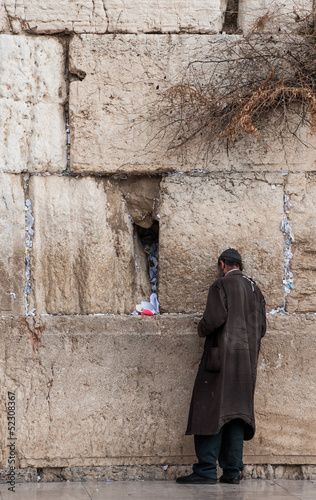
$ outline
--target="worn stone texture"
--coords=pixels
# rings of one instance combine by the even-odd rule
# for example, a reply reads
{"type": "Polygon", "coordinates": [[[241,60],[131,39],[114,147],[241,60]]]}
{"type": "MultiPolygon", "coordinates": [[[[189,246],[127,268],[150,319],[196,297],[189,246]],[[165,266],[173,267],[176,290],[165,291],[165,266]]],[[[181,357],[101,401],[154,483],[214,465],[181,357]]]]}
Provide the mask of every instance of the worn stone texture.
{"type": "Polygon", "coordinates": [[[14,172],[63,171],[66,167],[66,141],[64,111],[64,104],[66,99],[65,60],[63,45],[56,39],[50,38],[4,35],[0,36],[0,151],[0,171],[14,172]]]}
{"type": "Polygon", "coordinates": [[[25,226],[24,194],[21,177],[0,173],[0,278],[1,285],[0,290],[0,315],[20,315],[25,313],[25,303],[24,299],[25,285],[25,226]]]}
{"type": "MultiPolygon", "coordinates": [[[[93,467],[86,470],[83,477],[101,479],[109,478],[164,477],[160,468],[150,473],[144,469],[128,470],[124,466],[190,465],[195,460],[192,436],[184,436],[192,388],[200,359],[203,340],[198,338],[192,316],[164,315],[153,318],[122,316],[54,316],[1,321],[2,362],[5,374],[2,386],[3,395],[8,390],[15,392],[17,403],[17,467],[52,467],[67,468],[53,474],[65,479],[77,479],[81,467],[93,467]],[[92,468],[112,466],[107,470],[92,468]]],[[[268,331],[263,341],[259,364],[256,397],[256,410],[257,432],[254,440],[245,444],[245,464],[303,465],[312,463],[316,460],[315,424],[313,402],[316,395],[315,374],[316,318],[303,315],[275,315],[268,318],[268,331]]],[[[287,477],[289,473],[280,469],[275,473],[275,477],[287,477]]],[[[6,464],[5,432],[2,439],[4,454],[2,464],[6,464]]],[[[1,415],[6,416],[5,401],[3,396],[1,415]]],[[[257,468],[258,477],[265,477],[257,468]]],[[[247,472],[254,478],[254,470],[247,472]]],[[[314,474],[309,468],[305,473],[314,474]]]]}
{"type": "Polygon", "coordinates": [[[309,466],[299,465],[274,465],[269,464],[265,465],[245,465],[242,475],[244,479],[266,479],[270,480],[275,479],[289,479],[294,480],[311,479],[309,470],[309,466]]]}
{"type": "Polygon", "coordinates": [[[230,170],[245,171],[264,170],[280,172],[281,171],[307,171],[314,170],[316,166],[315,152],[316,146],[316,136],[307,124],[302,124],[299,110],[295,109],[293,104],[292,109],[287,110],[287,118],[291,127],[284,126],[284,117],[280,109],[270,110],[268,114],[261,119],[260,128],[261,137],[257,139],[251,135],[247,134],[241,135],[237,139],[228,141],[226,154],[224,150],[223,142],[215,152],[215,157],[212,161],[218,170],[222,170],[221,165],[230,170]],[[292,132],[295,131],[296,135],[292,132]]]}
{"type": "Polygon", "coordinates": [[[264,32],[281,34],[284,30],[293,28],[297,17],[303,17],[312,11],[313,4],[313,0],[239,0],[238,19],[238,25],[246,34],[252,29],[258,18],[265,16],[265,22],[261,25],[264,32]]]}
{"type": "MultiPolygon", "coordinates": [[[[8,426],[7,399],[7,394],[5,386],[5,381],[6,365],[5,358],[6,358],[4,345],[2,343],[2,347],[0,351],[0,376],[2,381],[0,395],[0,466],[3,467],[7,460],[7,454],[6,456],[7,447],[6,447],[8,439],[8,426]]],[[[5,338],[8,333],[10,329],[10,319],[4,319],[2,314],[1,316],[0,325],[0,334],[1,338],[5,338]]],[[[1,472],[0,474],[0,480],[1,478],[1,472]]]]}
{"type": "Polygon", "coordinates": [[[149,299],[150,288],[145,255],[133,232],[133,227],[118,185],[115,181],[95,178],[78,178],[51,176],[45,177],[33,176],[30,181],[30,193],[35,221],[32,257],[32,296],[30,300],[30,308],[35,307],[38,314],[46,313],[58,314],[126,313],[132,312],[139,301],[149,299]],[[135,268],[135,254],[139,268],[135,268]]]}
{"type": "MultiPolygon", "coordinates": [[[[38,474],[36,468],[16,468],[15,471],[15,482],[18,483],[25,483],[27,482],[32,483],[36,483],[37,481],[38,474]]],[[[10,472],[7,464],[2,468],[0,470],[0,484],[4,484],[7,483],[8,479],[8,473],[10,472]]]]}
{"type": "Polygon", "coordinates": [[[264,124],[262,138],[258,141],[252,136],[241,137],[236,141],[218,141],[206,131],[182,148],[170,148],[170,142],[177,134],[178,124],[176,114],[172,126],[168,117],[172,110],[165,107],[163,97],[166,90],[184,80],[203,84],[212,72],[220,79],[219,71],[209,63],[189,65],[193,60],[206,61],[212,44],[220,54],[224,45],[231,41],[232,37],[187,35],[130,35],[87,35],[75,36],[70,43],[70,72],[80,77],[70,83],[70,120],[72,137],[71,156],[71,168],[73,172],[142,173],[199,170],[211,171],[224,170],[237,170],[241,171],[257,169],[278,170],[309,170],[315,163],[315,138],[306,126],[297,127],[298,140],[282,126],[279,111],[272,112],[264,124]]]}
{"type": "Polygon", "coordinates": [[[105,480],[118,481],[167,480],[174,480],[180,475],[187,473],[191,473],[190,466],[170,466],[166,467],[162,465],[148,465],[120,466],[78,467],[46,468],[41,469],[41,481],[45,482],[64,481],[107,481],[105,480]]]}
{"type": "Polygon", "coordinates": [[[129,32],[133,33],[142,32],[150,32],[177,33],[181,32],[206,33],[214,34],[219,33],[222,27],[223,19],[223,10],[226,4],[221,0],[184,0],[171,3],[167,0],[163,0],[158,3],[154,0],[139,0],[135,3],[130,0],[109,0],[108,5],[109,27],[109,32],[129,32]]]}
{"type": "Polygon", "coordinates": [[[219,33],[222,27],[223,13],[225,6],[225,1],[221,0],[184,0],[171,3],[166,0],[158,2],[154,0],[140,0],[136,2],[131,0],[47,0],[43,2],[39,0],[22,0],[18,2],[11,0],[1,0],[0,7],[0,20],[2,29],[18,32],[26,30],[33,33],[48,33],[69,32],[82,33],[129,32],[133,33],[144,32],[161,32],[168,33],[172,32],[219,33]]]}
{"type": "Polygon", "coordinates": [[[277,464],[314,464],[316,459],[316,433],[314,413],[314,402],[316,398],[316,366],[314,361],[316,353],[316,319],[314,315],[290,315],[281,314],[268,316],[268,332],[263,342],[258,365],[258,379],[255,402],[255,408],[257,428],[255,438],[245,445],[245,455],[248,463],[277,464]]]}
{"type": "MultiPolygon", "coordinates": [[[[192,472],[192,464],[188,465],[177,466],[149,465],[127,466],[98,466],[66,467],[54,468],[46,467],[39,470],[36,468],[16,469],[16,482],[38,482],[39,478],[41,482],[53,482],[68,481],[72,482],[83,481],[111,481],[174,480],[180,476],[187,475],[192,472]]],[[[315,469],[315,465],[245,465],[242,475],[243,479],[295,479],[315,480],[316,476],[315,469]]],[[[7,483],[7,471],[5,468],[0,470],[0,483],[7,483]]],[[[218,468],[218,478],[222,474],[222,470],[218,468]]]]}
{"type": "Polygon", "coordinates": [[[9,23],[4,5],[3,0],[0,0],[0,32],[3,32],[9,30],[9,23]]]}
{"type": "Polygon", "coordinates": [[[7,325],[2,341],[6,354],[6,389],[15,392],[17,401],[17,467],[42,467],[161,464],[168,463],[191,463],[193,458],[193,444],[191,439],[185,439],[184,434],[193,381],[201,354],[200,349],[202,343],[194,332],[193,317],[179,317],[87,316],[51,316],[40,318],[17,319],[7,325]]]}
{"type": "Polygon", "coordinates": [[[144,228],[148,228],[152,226],[154,220],[159,221],[160,216],[159,212],[160,208],[160,177],[148,177],[130,176],[123,180],[120,181],[120,188],[127,204],[128,210],[134,222],[139,226],[144,228]]]}
{"type": "Polygon", "coordinates": [[[273,307],[282,306],[284,300],[283,281],[283,236],[280,229],[283,213],[283,176],[279,174],[236,174],[188,175],[177,174],[163,179],[161,185],[161,210],[159,260],[159,298],[162,311],[173,312],[185,312],[204,311],[209,287],[216,277],[218,255],[228,247],[238,248],[244,260],[246,273],[257,282],[265,296],[268,311],[273,307]]]}
{"type": "Polygon", "coordinates": [[[40,0],[21,0],[17,2],[14,0],[1,0],[0,7],[0,19],[5,29],[17,33],[24,31],[35,33],[43,33],[48,34],[62,32],[75,32],[79,33],[92,32],[103,33],[107,30],[108,22],[105,2],[101,0],[64,0],[66,1],[46,0],[44,2],[40,0]]]}
{"type": "Polygon", "coordinates": [[[178,78],[183,67],[187,66],[196,53],[200,53],[210,37],[184,36],[145,35],[105,36],[82,35],[73,38],[70,44],[70,72],[85,78],[81,81],[73,81],[70,85],[70,119],[72,134],[71,168],[73,172],[94,171],[98,172],[119,173],[163,172],[182,166],[182,152],[168,152],[166,144],[161,143],[160,137],[153,141],[160,126],[148,119],[149,108],[174,78],[178,78]]]}
{"type": "MultiPolygon", "coordinates": [[[[43,468],[40,473],[41,482],[68,481],[103,481],[110,480],[115,481],[138,480],[174,480],[178,477],[192,473],[192,464],[184,466],[159,466],[155,465],[125,466],[81,467],[47,468],[43,468]]],[[[270,479],[315,480],[316,477],[315,466],[301,465],[245,465],[242,475],[243,479],[270,479]]],[[[25,480],[36,482],[36,474],[30,478],[25,480]]],[[[222,474],[222,469],[218,467],[217,474],[219,478],[222,474]]]]}
{"type": "Polygon", "coordinates": [[[290,262],[291,270],[293,273],[293,287],[286,299],[287,311],[292,312],[316,312],[316,287],[315,283],[316,277],[315,258],[316,236],[316,175],[313,173],[291,173],[287,176],[286,191],[289,197],[290,206],[289,210],[290,222],[294,237],[294,241],[291,247],[293,258],[290,262]]]}

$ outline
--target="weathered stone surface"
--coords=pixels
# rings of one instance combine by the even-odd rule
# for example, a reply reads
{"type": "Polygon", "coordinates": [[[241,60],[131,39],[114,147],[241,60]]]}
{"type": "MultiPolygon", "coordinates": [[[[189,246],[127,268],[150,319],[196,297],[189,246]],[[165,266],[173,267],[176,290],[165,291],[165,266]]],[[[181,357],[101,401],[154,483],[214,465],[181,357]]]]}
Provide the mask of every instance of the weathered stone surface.
{"type": "MultiPolygon", "coordinates": [[[[197,337],[192,316],[163,315],[153,318],[122,316],[55,316],[1,321],[1,342],[4,347],[2,356],[5,375],[3,389],[15,392],[17,403],[17,467],[67,467],[56,474],[66,479],[79,480],[80,467],[113,467],[107,470],[83,470],[83,477],[99,479],[111,478],[162,477],[162,469],[150,471],[125,469],[125,466],[190,464],[194,461],[193,438],[184,436],[193,383],[201,354],[202,340],[197,337]]],[[[313,402],[316,396],[315,374],[316,322],[314,317],[302,315],[269,315],[267,335],[263,341],[259,364],[256,397],[257,432],[255,438],[245,446],[245,464],[310,464],[316,460],[315,426],[313,402]]],[[[289,477],[289,472],[280,470],[274,472],[274,477],[289,477]]],[[[261,472],[256,468],[257,477],[266,477],[276,469],[261,472]]],[[[4,445],[3,466],[7,459],[4,445]]],[[[247,473],[255,478],[253,469],[247,473]]],[[[1,414],[6,415],[5,406],[1,414]]]]}
{"type": "Polygon", "coordinates": [[[225,248],[234,247],[240,251],[245,263],[245,272],[257,282],[266,297],[267,309],[282,305],[284,300],[283,283],[283,236],[280,229],[283,213],[283,176],[279,174],[258,175],[254,174],[226,174],[198,175],[192,176],[178,174],[162,179],[162,187],[159,260],[159,298],[162,311],[173,312],[191,312],[204,310],[209,286],[216,277],[217,269],[217,258],[225,248]]]}
{"type": "Polygon", "coordinates": [[[314,465],[307,465],[302,467],[302,472],[304,480],[305,479],[312,480],[316,480],[316,466],[314,465]]]}
{"type": "Polygon", "coordinates": [[[290,24],[289,28],[295,26],[296,17],[303,17],[308,13],[312,12],[313,0],[307,0],[239,0],[239,5],[238,26],[245,32],[249,32],[259,18],[267,15],[267,17],[262,24],[261,27],[264,31],[274,33],[280,33],[286,29],[286,25],[290,24]]]}
{"type": "Polygon", "coordinates": [[[268,331],[262,345],[258,366],[258,379],[255,403],[255,410],[257,417],[257,431],[254,439],[246,444],[245,453],[247,463],[282,464],[314,464],[316,459],[316,434],[314,408],[314,402],[316,398],[316,366],[314,361],[316,353],[316,318],[312,315],[282,315],[269,315],[268,322],[268,331]]]}
{"type": "MultiPolygon", "coordinates": [[[[109,480],[114,481],[165,480],[169,478],[168,471],[165,470],[163,465],[137,465],[135,466],[124,466],[74,467],[52,468],[43,468],[41,472],[41,481],[45,482],[64,481],[105,481],[109,480]]],[[[176,467],[170,467],[173,469],[176,467]]]]}
{"type": "Polygon", "coordinates": [[[154,0],[140,0],[136,3],[129,0],[111,0],[108,2],[109,28],[109,32],[152,32],[154,31],[168,33],[178,32],[209,33],[219,33],[222,27],[224,2],[220,0],[185,0],[175,2],[171,4],[168,0],[163,0],[158,3],[154,0]]]}
{"type": "MultiPolygon", "coordinates": [[[[7,401],[8,400],[5,385],[5,372],[6,374],[5,351],[3,344],[0,353],[0,375],[2,383],[1,387],[0,400],[0,467],[4,466],[7,460],[7,455],[6,453],[7,449],[6,445],[7,445],[8,438],[7,401]]],[[[7,334],[10,329],[10,324],[11,320],[7,319],[3,319],[3,316],[0,321],[0,334],[1,338],[5,338],[7,334]]]]}
{"type": "Polygon", "coordinates": [[[294,241],[291,247],[293,258],[290,262],[291,270],[293,273],[293,288],[286,299],[287,309],[290,312],[316,312],[316,270],[315,266],[316,244],[316,177],[314,173],[304,174],[295,174],[291,173],[288,177],[286,185],[286,191],[289,197],[290,206],[289,210],[290,222],[294,237],[294,241]]]}
{"type": "Polygon", "coordinates": [[[152,226],[154,220],[159,221],[160,197],[160,177],[153,177],[151,178],[147,177],[131,176],[124,180],[120,181],[120,188],[126,201],[129,213],[136,224],[141,227],[148,228],[152,226]]]}
{"type": "Polygon", "coordinates": [[[165,109],[163,97],[166,90],[184,81],[191,81],[195,84],[203,84],[214,71],[218,79],[220,71],[210,64],[196,64],[193,71],[189,63],[195,60],[202,61],[208,60],[211,46],[215,47],[219,55],[228,42],[228,37],[213,36],[183,35],[160,36],[152,35],[129,35],[111,36],[83,35],[74,37],[70,44],[70,72],[79,76],[82,81],[72,81],[70,85],[70,119],[72,136],[71,167],[74,172],[139,173],[199,170],[211,171],[224,170],[251,170],[264,168],[270,170],[311,170],[315,164],[315,149],[316,137],[311,134],[307,126],[295,127],[295,116],[292,123],[300,140],[293,139],[293,134],[281,127],[282,119],[277,111],[271,112],[263,126],[263,136],[259,142],[254,137],[246,136],[235,141],[218,143],[207,131],[197,135],[194,140],[182,148],[170,148],[170,141],[177,134],[179,107],[165,109]],[[171,112],[175,113],[172,126],[168,117],[171,112]]]}
{"type": "MultiPolygon", "coordinates": [[[[28,482],[33,483],[37,482],[37,476],[38,476],[36,468],[16,468],[15,471],[15,482],[18,483],[24,483],[28,482]]],[[[0,484],[7,483],[10,470],[7,464],[6,465],[6,466],[0,469],[0,484]]]]}
{"type": "Polygon", "coordinates": [[[0,297],[0,313],[2,316],[7,315],[17,315],[24,314],[25,310],[24,296],[25,290],[25,227],[24,193],[22,185],[22,181],[21,177],[0,173],[0,237],[0,274],[1,278],[0,297]]]}
{"type": "Polygon", "coordinates": [[[55,314],[126,313],[134,310],[138,301],[149,299],[150,289],[146,260],[142,248],[133,234],[133,227],[118,185],[115,181],[93,178],[77,178],[53,176],[45,177],[33,176],[30,181],[30,191],[35,221],[35,231],[33,244],[32,291],[34,302],[30,307],[35,307],[38,314],[46,313],[55,314]],[[135,268],[136,253],[139,270],[135,268]]]}
{"type": "Polygon", "coordinates": [[[169,32],[219,33],[222,25],[224,2],[220,0],[184,0],[171,3],[166,0],[162,0],[158,3],[154,0],[140,0],[136,1],[126,0],[68,0],[64,1],[48,0],[44,2],[37,0],[22,0],[17,3],[13,0],[1,0],[0,7],[0,20],[2,28],[15,32],[26,31],[36,33],[56,33],[65,31],[79,33],[132,32],[169,32]]]}
{"type": "Polygon", "coordinates": [[[0,72],[0,171],[17,172],[25,171],[34,172],[46,170],[55,171],[63,171],[66,167],[66,138],[64,114],[64,104],[66,99],[65,68],[65,61],[63,45],[56,39],[50,38],[4,35],[0,35],[0,57],[1,61],[0,72]]]}
{"type": "MultiPolygon", "coordinates": [[[[167,466],[143,465],[141,466],[115,466],[93,467],[75,467],[53,468],[45,468],[41,470],[40,478],[42,482],[75,481],[102,481],[111,480],[115,481],[138,480],[174,480],[178,477],[192,473],[192,465],[182,466],[167,466]]],[[[242,475],[243,479],[290,479],[294,480],[301,479],[312,480],[316,478],[315,466],[301,465],[245,465],[242,475]]],[[[222,474],[222,469],[218,468],[217,474],[219,478],[222,474]]],[[[26,481],[31,480],[26,477],[26,481]]],[[[36,473],[34,481],[36,481],[36,473]]]]}
{"type": "Polygon", "coordinates": [[[17,401],[17,445],[18,467],[42,467],[162,464],[192,463],[193,459],[193,440],[184,438],[188,410],[192,387],[200,356],[201,341],[196,334],[192,317],[179,317],[173,316],[150,318],[127,316],[76,316],[70,317],[50,316],[40,319],[16,320],[5,329],[1,341],[6,353],[6,389],[15,392],[17,401]]]}
{"type": "Polygon", "coordinates": [[[0,32],[6,31],[9,30],[9,23],[4,5],[3,0],[0,0],[0,32]]]}
{"type": "MultiPolygon", "coordinates": [[[[87,481],[109,481],[170,480],[174,481],[177,477],[190,474],[192,471],[192,464],[185,466],[161,466],[151,465],[129,466],[70,467],[54,468],[42,468],[39,473],[37,468],[16,469],[16,482],[38,482],[39,478],[42,483],[53,482],[68,481],[72,482],[87,481]]],[[[243,479],[261,479],[276,480],[280,479],[301,480],[316,480],[315,465],[272,465],[245,465],[242,475],[243,479]]],[[[7,483],[7,469],[0,469],[0,483],[7,483]]],[[[217,472],[218,476],[222,475],[222,471],[219,467],[217,472]]]]}
{"type": "Polygon", "coordinates": [[[247,134],[239,137],[233,141],[228,141],[227,146],[227,157],[223,150],[223,145],[217,150],[215,158],[211,161],[221,170],[222,163],[228,169],[241,171],[250,170],[289,171],[308,171],[315,170],[316,164],[315,156],[316,142],[316,136],[307,124],[301,125],[301,117],[293,110],[287,110],[287,118],[291,124],[290,129],[282,125],[284,118],[280,109],[270,111],[261,121],[260,126],[261,137],[259,141],[251,135],[247,134]],[[296,135],[292,134],[294,130],[296,135]]]}
{"type": "Polygon", "coordinates": [[[119,173],[159,172],[182,167],[182,153],[168,153],[166,144],[161,143],[160,139],[154,140],[160,126],[148,120],[148,109],[163,90],[169,86],[172,79],[179,76],[182,68],[187,66],[190,60],[210,41],[210,37],[184,36],[133,35],[105,36],[82,35],[73,38],[70,44],[70,71],[81,76],[86,75],[83,81],[73,81],[70,85],[70,119],[72,134],[71,170],[75,172],[88,171],[119,173]]]}
{"type": "Polygon", "coordinates": [[[270,464],[266,465],[245,465],[242,475],[244,479],[287,479],[296,480],[309,479],[309,472],[305,471],[307,466],[297,465],[273,465],[270,464]]]}
{"type": "Polygon", "coordinates": [[[42,1],[40,0],[23,0],[16,2],[13,0],[1,0],[0,18],[8,30],[18,33],[25,30],[29,32],[39,33],[77,32],[79,33],[92,32],[104,33],[108,26],[108,22],[105,2],[101,0],[67,0],[63,1],[49,0],[42,1]]]}

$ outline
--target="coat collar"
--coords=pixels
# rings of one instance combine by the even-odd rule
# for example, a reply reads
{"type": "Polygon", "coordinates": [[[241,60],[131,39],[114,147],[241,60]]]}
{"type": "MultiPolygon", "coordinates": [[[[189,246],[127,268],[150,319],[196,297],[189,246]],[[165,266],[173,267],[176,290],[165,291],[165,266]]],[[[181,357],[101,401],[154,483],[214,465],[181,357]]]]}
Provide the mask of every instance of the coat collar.
{"type": "Polygon", "coordinates": [[[233,270],[228,271],[224,277],[226,277],[228,275],[232,273],[240,275],[243,273],[238,269],[231,269],[233,270]]]}

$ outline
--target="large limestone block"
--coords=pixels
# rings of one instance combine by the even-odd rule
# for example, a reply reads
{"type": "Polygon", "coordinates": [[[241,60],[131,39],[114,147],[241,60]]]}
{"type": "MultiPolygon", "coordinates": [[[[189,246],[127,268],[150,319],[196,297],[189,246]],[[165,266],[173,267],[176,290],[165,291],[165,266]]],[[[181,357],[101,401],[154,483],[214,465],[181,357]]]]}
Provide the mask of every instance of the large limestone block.
{"type": "Polygon", "coordinates": [[[200,356],[201,341],[197,338],[192,317],[168,317],[161,318],[93,316],[46,317],[16,320],[2,335],[1,342],[5,346],[6,358],[6,389],[15,392],[17,401],[17,440],[19,467],[43,467],[150,464],[169,463],[191,463],[193,459],[193,441],[184,437],[192,387],[200,356]]]}
{"type": "Polygon", "coordinates": [[[290,267],[293,274],[293,288],[287,297],[287,310],[290,312],[316,312],[316,284],[315,259],[316,237],[316,177],[314,173],[298,174],[290,173],[286,186],[286,191],[289,197],[289,221],[294,237],[294,241],[291,247],[293,258],[290,262],[290,267]]]}
{"type": "Polygon", "coordinates": [[[105,0],[68,0],[64,1],[48,0],[43,1],[39,0],[21,0],[17,2],[13,0],[1,0],[2,6],[2,10],[0,10],[0,18],[7,28],[14,32],[18,32],[26,30],[29,32],[38,33],[77,32],[79,33],[92,32],[104,33],[107,30],[108,22],[105,0]]]}
{"type": "Polygon", "coordinates": [[[40,0],[22,0],[18,2],[11,0],[1,0],[0,7],[0,20],[5,28],[17,32],[27,29],[31,33],[53,33],[66,31],[80,33],[131,32],[172,32],[219,33],[221,29],[225,4],[222,0],[184,0],[171,3],[166,0],[158,2],[154,0],[140,0],[136,2],[132,0],[68,0],[64,1],[48,0],[44,2],[40,0]]]}
{"type": "Polygon", "coordinates": [[[293,139],[293,134],[281,127],[282,119],[278,111],[271,112],[263,124],[263,133],[260,141],[251,136],[245,136],[233,141],[217,141],[207,129],[182,148],[170,148],[170,141],[179,136],[178,119],[182,116],[178,106],[165,107],[164,92],[176,84],[187,81],[196,86],[205,84],[211,76],[220,79],[222,69],[210,63],[210,52],[216,59],[235,37],[184,35],[135,35],[104,36],[88,35],[75,36],[70,43],[70,72],[81,78],[70,83],[71,165],[73,172],[139,173],[146,172],[187,171],[196,169],[208,171],[227,170],[248,170],[261,169],[282,171],[287,170],[310,170],[314,168],[316,139],[307,126],[298,126],[296,117],[289,112],[287,116],[299,139],[293,139]],[[199,61],[192,65],[192,61],[199,61]]]}
{"type": "Polygon", "coordinates": [[[315,413],[316,387],[316,367],[315,363],[316,349],[316,319],[314,315],[282,315],[268,316],[268,331],[263,341],[258,366],[258,376],[255,403],[255,407],[257,430],[254,440],[246,444],[245,455],[248,463],[264,463],[313,464],[316,459],[316,436],[315,413]]]}
{"type": "Polygon", "coordinates": [[[271,307],[282,306],[284,301],[283,280],[284,269],[283,258],[283,237],[280,227],[283,215],[283,176],[279,174],[263,174],[236,174],[188,175],[178,174],[164,178],[162,182],[159,263],[159,297],[162,310],[170,312],[181,312],[204,311],[209,286],[216,277],[218,256],[225,248],[232,247],[239,249],[245,263],[245,273],[255,280],[262,290],[266,298],[268,311],[271,307]]]}
{"type": "Polygon", "coordinates": [[[65,64],[64,46],[56,39],[52,38],[0,35],[0,148],[1,152],[0,161],[0,171],[17,172],[25,171],[34,172],[46,170],[55,171],[63,171],[66,167],[66,137],[64,113],[64,104],[66,99],[65,64]]]}
{"type": "MultiPolygon", "coordinates": [[[[200,358],[203,341],[198,338],[192,316],[164,315],[156,318],[96,316],[54,316],[1,321],[1,351],[0,362],[3,367],[1,415],[5,415],[6,390],[16,393],[17,409],[17,467],[68,467],[130,465],[189,464],[195,461],[192,436],[184,437],[193,384],[200,358]]],[[[245,446],[245,463],[300,464],[315,463],[316,455],[314,404],[316,395],[315,374],[315,316],[294,315],[269,316],[267,334],[263,341],[259,361],[255,405],[257,431],[254,439],[245,446]]],[[[6,432],[3,433],[3,465],[7,461],[6,432]]]]}
{"type": "Polygon", "coordinates": [[[21,177],[0,173],[0,180],[0,278],[0,315],[20,315],[25,313],[25,303],[24,299],[25,287],[25,226],[24,194],[21,177]]]}
{"type": "Polygon", "coordinates": [[[70,44],[70,72],[85,78],[81,81],[73,81],[70,85],[70,121],[72,134],[71,169],[75,172],[97,172],[120,173],[160,172],[183,167],[182,152],[167,152],[167,143],[161,143],[160,125],[148,119],[149,110],[162,91],[168,87],[173,80],[177,81],[182,71],[197,54],[201,54],[211,40],[210,36],[200,37],[195,35],[169,36],[145,35],[105,36],[81,35],[73,38],[70,44]]]}
{"type": "Polygon", "coordinates": [[[239,0],[238,19],[238,25],[246,33],[252,29],[258,19],[258,18],[266,16],[265,22],[261,26],[265,32],[280,33],[286,29],[288,25],[288,29],[295,28],[295,22],[299,19],[312,12],[313,4],[313,0],[239,0]]]}
{"type": "Polygon", "coordinates": [[[222,27],[224,2],[221,0],[181,0],[171,3],[167,0],[163,0],[158,3],[154,0],[139,0],[136,2],[129,0],[109,0],[108,4],[109,26],[109,32],[152,32],[154,31],[166,33],[180,32],[207,33],[219,33],[222,27]]]}
{"type": "Polygon", "coordinates": [[[115,181],[95,178],[76,178],[56,176],[33,176],[30,181],[30,193],[35,221],[34,227],[35,231],[33,243],[32,286],[33,306],[38,313],[64,314],[115,313],[132,312],[139,301],[149,299],[150,289],[146,260],[142,249],[133,233],[133,227],[118,185],[115,181]]]}

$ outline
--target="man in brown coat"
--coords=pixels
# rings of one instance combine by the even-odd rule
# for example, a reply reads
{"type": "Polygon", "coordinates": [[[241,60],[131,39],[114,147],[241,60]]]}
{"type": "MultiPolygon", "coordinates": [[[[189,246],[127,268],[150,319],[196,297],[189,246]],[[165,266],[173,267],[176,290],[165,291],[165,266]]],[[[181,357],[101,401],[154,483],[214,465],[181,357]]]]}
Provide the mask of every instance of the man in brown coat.
{"type": "Polygon", "coordinates": [[[194,434],[195,449],[198,461],[193,467],[193,473],[188,476],[179,477],[176,482],[184,484],[213,484],[217,482],[216,463],[218,461],[224,472],[219,481],[238,485],[243,467],[242,457],[243,453],[243,441],[252,439],[255,433],[254,398],[258,356],[261,340],[266,330],[265,302],[262,293],[253,281],[242,273],[243,266],[240,254],[234,249],[227,249],[219,257],[218,264],[222,277],[215,281],[210,288],[205,311],[198,325],[198,334],[205,339],[204,351],[194,385],[186,434],[194,434]]]}

